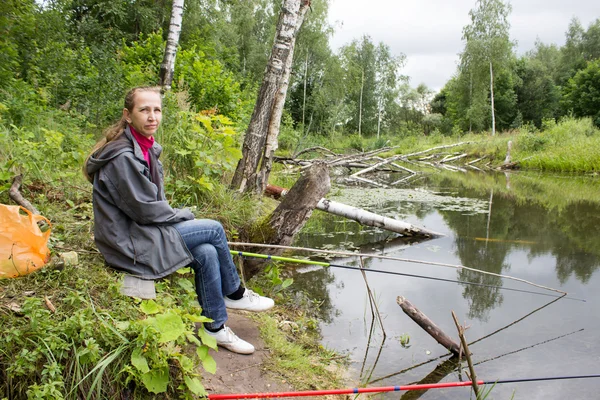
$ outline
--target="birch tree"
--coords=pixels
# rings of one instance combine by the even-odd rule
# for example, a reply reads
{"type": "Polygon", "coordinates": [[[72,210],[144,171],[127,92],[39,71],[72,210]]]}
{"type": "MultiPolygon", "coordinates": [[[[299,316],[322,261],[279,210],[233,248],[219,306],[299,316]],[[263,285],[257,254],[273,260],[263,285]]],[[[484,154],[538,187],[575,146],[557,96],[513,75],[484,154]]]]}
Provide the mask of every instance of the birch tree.
{"type": "Polygon", "coordinates": [[[170,90],[174,72],[175,61],[182,25],[182,20],[184,5],[184,0],[173,0],[172,8],[169,31],[164,56],[160,69],[159,77],[160,81],[160,86],[165,90],[170,90]]]}
{"type": "Polygon", "coordinates": [[[310,0],[284,0],[281,9],[277,26],[275,40],[252,116],[245,137],[242,151],[243,155],[237,167],[231,184],[232,188],[244,192],[253,192],[262,193],[266,185],[271,168],[273,154],[277,148],[277,141],[282,113],[288,87],[296,37],[310,4],[310,0]]]}
{"type": "Polygon", "coordinates": [[[463,29],[463,38],[466,42],[464,51],[461,55],[461,74],[468,74],[471,94],[469,113],[472,114],[481,107],[481,102],[488,98],[490,103],[491,123],[492,135],[495,134],[494,81],[494,75],[497,69],[506,66],[512,54],[514,44],[510,39],[509,33],[510,25],[508,21],[508,16],[512,9],[511,5],[500,0],[478,0],[474,9],[469,12],[472,22],[463,29]],[[487,80],[487,84],[483,83],[487,80]]]}

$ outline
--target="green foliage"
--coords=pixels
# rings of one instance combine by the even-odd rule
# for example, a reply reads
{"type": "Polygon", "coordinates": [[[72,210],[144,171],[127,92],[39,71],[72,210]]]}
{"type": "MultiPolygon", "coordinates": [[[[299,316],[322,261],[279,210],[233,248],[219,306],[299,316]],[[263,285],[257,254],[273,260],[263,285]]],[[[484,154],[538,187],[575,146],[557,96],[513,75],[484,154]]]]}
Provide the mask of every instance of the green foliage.
{"type": "Polygon", "coordinates": [[[564,104],[567,109],[573,112],[574,116],[585,117],[591,117],[596,125],[600,128],[600,59],[589,63],[585,69],[579,71],[574,77],[570,79],[567,86],[564,91],[564,104]]]}
{"type": "Polygon", "coordinates": [[[232,171],[241,156],[237,132],[233,129],[231,120],[224,116],[208,112],[179,111],[173,114],[169,113],[162,130],[163,134],[159,138],[163,146],[170,149],[163,162],[168,173],[167,185],[179,199],[187,203],[204,191],[211,192],[214,188],[215,183],[221,180],[225,172],[232,171]]]}
{"type": "Polygon", "coordinates": [[[6,329],[0,340],[0,363],[3,377],[0,381],[0,394],[12,393],[15,398],[24,397],[40,399],[109,398],[115,393],[127,391],[143,396],[148,393],[178,393],[185,398],[205,394],[196,368],[201,364],[207,372],[215,373],[215,364],[207,349],[217,347],[213,338],[203,335],[195,336],[195,324],[206,321],[196,304],[194,287],[187,276],[181,274],[173,280],[160,282],[157,286],[158,300],[136,301],[118,294],[118,283],[105,267],[99,265],[85,268],[59,270],[48,267],[18,280],[0,282],[4,289],[21,307],[20,315],[4,315],[6,329]],[[43,297],[52,299],[56,312],[50,312],[44,303],[43,297]],[[37,291],[22,295],[23,288],[35,287],[37,291]],[[197,349],[193,352],[183,352],[188,345],[197,349]]]}
{"type": "Polygon", "coordinates": [[[145,36],[140,34],[140,40],[132,42],[129,46],[125,40],[123,40],[121,48],[117,50],[118,59],[122,68],[125,82],[127,87],[147,86],[156,85],[164,50],[165,44],[162,38],[162,32],[160,31],[145,36]]]}
{"type": "Polygon", "coordinates": [[[193,49],[181,51],[177,58],[177,63],[175,77],[174,79],[178,88],[187,90],[189,94],[189,100],[197,110],[206,110],[211,109],[228,116],[235,117],[241,95],[240,86],[232,73],[226,71],[220,61],[207,59],[202,52],[192,48],[193,49]]]}

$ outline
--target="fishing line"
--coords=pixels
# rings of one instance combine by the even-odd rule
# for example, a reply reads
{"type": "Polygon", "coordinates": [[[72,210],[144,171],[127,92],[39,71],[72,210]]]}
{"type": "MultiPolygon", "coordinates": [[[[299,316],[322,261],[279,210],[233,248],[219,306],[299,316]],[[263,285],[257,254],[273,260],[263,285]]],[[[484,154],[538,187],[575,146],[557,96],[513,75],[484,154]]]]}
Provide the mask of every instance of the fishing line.
{"type": "Polygon", "coordinates": [[[566,292],[553,288],[537,284],[520,278],[499,274],[459,265],[419,260],[409,259],[373,254],[356,253],[325,250],[310,248],[263,244],[247,243],[229,242],[229,246],[244,246],[269,248],[307,251],[321,253],[341,255],[351,257],[356,257],[360,256],[374,258],[413,263],[439,266],[465,270],[487,275],[494,276],[517,281],[536,287],[563,294],[567,294],[566,292]]]}
{"type": "Polygon", "coordinates": [[[544,293],[526,290],[522,289],[510,288],[480,283],[470,282],[466,282],[455,280],[412,274],[375,269],[367,269],[315,261],[268,255],[230,250],[231,254],[238,255],[242,257],[248,257],[297,263],[302,264],[316,265],[320,266],[362,271],[371,272],[408,277],[417,278],[468,285],[491,288],[537,295],[558,298],[564,297],[566,299],[585,302],[585,300],[576,298],[566,297],[564,295],[555,295],[548,293],[544,293]]]}
{"type": "MultiPolygon", "coordinates": [[[[228,394],[208,394],[208,400],[214,400],[245,399],[252,398],[296,397],[313,396],[338,395],[366,393],[376,393],[400,391],[407,391],[424,390],[473,386],[471,381],[463,382],[450,382],[431,384],[421,384],[398,386],[376,387],[320,390],[280,392],[262,393],[228,394]]],[[[521,378],[517,379],[491,380],[486,381],[480,380],[476,382],[479,385],[491,385],[513,383],[520,383],[540,381],[570,380],[579,379],[600,378],[600,374],[595,374],[591,375],[560,376],[552,377],[521,378]]]]}

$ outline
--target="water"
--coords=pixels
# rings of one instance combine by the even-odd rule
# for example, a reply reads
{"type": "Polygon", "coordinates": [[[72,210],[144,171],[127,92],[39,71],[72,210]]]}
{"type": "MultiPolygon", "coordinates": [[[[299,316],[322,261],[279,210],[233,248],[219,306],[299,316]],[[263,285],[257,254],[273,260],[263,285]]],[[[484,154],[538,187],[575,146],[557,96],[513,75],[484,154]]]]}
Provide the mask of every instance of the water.
{"type": "MultiPolygon", "coordinates": [[[[598,310],[600,303],[600,275],[597,271],[600,263],[600,183],[595,178],[512,174],[484,175],[452,173],[434,175],[420,181],[418,186],[401,189],[343,189],[332,199],[410,222],[447,235],[441,238],[411,243],[382,230],[361,228],[357,224],[326,215],[314,219],[297,241],[298,246],[342,249],[381,254],[406,259],[460,265],[497,274],[508,275],[567,292],[569,297],[587,301],[563,299],[554,302],[557,293],[499,277],[447,267],[373,258],[366,259],[366,268],[413,274],[500,287],[477,286],[366,272],[383,325],[374,324],[365,282],[360,272],[333,268],[301,271],[295,274],[295,287],[322,301],[320,328],[325,346],[350,356],[350,371],[356,385],[366,383],[370,386],[404,385],[419,382],[443,382],[468,380],[448,358],[444,349],[401,310],[396,301],[398,296],[404,296],[450,336],[459,338],[450,311],[455,312],[460,322],[469,326],[465,334],[469,342],[506,328],[471,346],[478,379],[489,380],[595,374],[600,374],[600,348],[597,344],[600,321],[598,310]],[[543,293],[549,296],[503,290],[504,287],[543,293]]],[[[529,399],[598,398],[600,378],[496,385],[488,399],[529,399]]],[[[456,399],[469,398],[468,387],[423,392],[389,393],[381,396],[388,398],[456,399]]],[[[356,260],[337,258],[331,264],[356,265],[356,260]]]]}

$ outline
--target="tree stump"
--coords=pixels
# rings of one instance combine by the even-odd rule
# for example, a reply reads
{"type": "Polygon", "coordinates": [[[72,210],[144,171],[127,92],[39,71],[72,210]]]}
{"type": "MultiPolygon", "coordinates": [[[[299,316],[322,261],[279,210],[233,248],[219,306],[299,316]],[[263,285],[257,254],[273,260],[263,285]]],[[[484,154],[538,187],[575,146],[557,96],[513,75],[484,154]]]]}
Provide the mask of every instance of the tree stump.
{"type": "MultiPolygon", "coordinates": [[[[250,242],[289,246],[297,233],[303,226],[310,216],[320,200],[327,194],[330,188],[330,181],[328,167],[325,163],[316,163],[305,171],[269,217],[252,232],[249,233],[250,242]]],[[[259,271],[264,262],[256,259],[252,259],[244,261],[244,275],[247,280],[259,271]]],[[[282,249],[268,249],[246,249],[246,251],[278,255],[282,253],[282,249]]]]}

